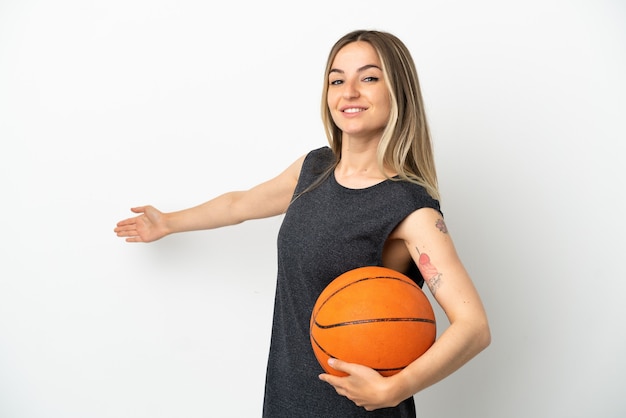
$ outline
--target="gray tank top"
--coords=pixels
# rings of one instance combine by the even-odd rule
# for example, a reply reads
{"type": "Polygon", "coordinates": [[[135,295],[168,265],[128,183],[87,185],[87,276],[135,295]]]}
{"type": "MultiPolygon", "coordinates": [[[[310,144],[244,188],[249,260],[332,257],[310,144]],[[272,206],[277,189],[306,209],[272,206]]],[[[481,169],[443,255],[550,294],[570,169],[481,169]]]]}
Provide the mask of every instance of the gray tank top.
{"type": "MultiPolygon", "coordinates": [[[[395,407],[368,412],[336,393],[332,387],[317,378],[323,371],[314,356],[309,337],[309,323],[311,312],[319,294],[334,278],[351,269],[369,265],[381,265],[384,243],[396,226],[415,210],[426,207],[440,210],[438,201],[429,196],[423,187],[404,181],[387,180],[365,189],[350,189],[339,185],[332,173],[313,189],[302,193],[335,161],[331,148],[323,147],[309,153],[305,159],[292,203],[286,213],[278,235],[278,269],[271,342],[267,371],[263,416],[267,418],[404,417],[415,417],[415,408],[412,397],[395,407]]],[[[411,269],[405,273],[422,286],[423,280],[414,263],[411,269]]]]}

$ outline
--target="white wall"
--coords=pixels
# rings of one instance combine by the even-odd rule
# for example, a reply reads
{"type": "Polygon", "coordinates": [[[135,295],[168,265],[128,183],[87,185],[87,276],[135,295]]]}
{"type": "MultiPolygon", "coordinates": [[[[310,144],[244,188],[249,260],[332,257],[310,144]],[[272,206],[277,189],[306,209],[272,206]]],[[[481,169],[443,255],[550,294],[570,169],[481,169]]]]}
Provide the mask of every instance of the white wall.
{"type": "Polygon", "coordinates": [[[0,0],[0,230],[0,415],[4,418],[260,417],[275,279],[275,240],[280,219],[251,222],[227,229],[172,236],[151,245],[128,245],[113,235],[114,222],[130,215],[128,207],[149,203],[167,211],[194,205],[227,190],[247,188],[276,174],[307,150],[326,144],[318,114],[321,78],[328,50],[337,38],[355,28],[375,28],[394,32],[408,44],[418,65],[434,137],[446,218],[460,252],[484,299],[492,323],[493,345],[459,372],[416,396],[420,417],[625,417],[626,347],[624,179],[626,88],[626,7],[622,1],[465,2],[335,1],[253,1],[227,2],[140,0],[0,0]]]}

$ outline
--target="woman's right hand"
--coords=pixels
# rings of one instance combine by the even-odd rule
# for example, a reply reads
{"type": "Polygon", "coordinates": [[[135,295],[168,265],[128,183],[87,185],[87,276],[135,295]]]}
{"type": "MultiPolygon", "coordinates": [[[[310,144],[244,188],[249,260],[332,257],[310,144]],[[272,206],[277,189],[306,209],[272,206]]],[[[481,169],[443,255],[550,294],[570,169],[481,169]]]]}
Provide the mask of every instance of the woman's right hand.
{"type": "Polygon", "coordinates": [[[294,193],[302,166],[306,155],[303,155],[280,174],[274,178],[245,191],[233,191],[225,193],[201,204],[186,209],[164,213],[151,206],[131,207],[131,211],[140,215],[118,222],[114,231],[118,237],[125,237],[126,242],[153,242],[169,234],[212,229],[237,224],[252,219],[258,219],[283,214],[288,208],[294,193]]]}
{"type": "Polygon", "coordinates": [[[126,237],[125,242],[151,242],[160,239],[168,234],[164,214],[152,206],[143,206],[131,208],[131,211],[140,215],[120,221],[114,230],[118,237],[126,237]]]}

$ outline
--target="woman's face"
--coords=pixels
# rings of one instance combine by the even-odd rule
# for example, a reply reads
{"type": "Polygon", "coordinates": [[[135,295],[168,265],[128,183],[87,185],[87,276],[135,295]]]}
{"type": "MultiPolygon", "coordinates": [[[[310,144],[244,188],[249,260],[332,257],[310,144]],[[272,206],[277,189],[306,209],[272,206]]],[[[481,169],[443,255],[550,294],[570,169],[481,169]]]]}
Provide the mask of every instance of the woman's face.
{"type": "Polygon", "coordinates": [[[329,73],[327,103],[334,122],[341,129],[344,137],[379,140],[387,124],[391,107],[390,95],[384,79],[381,62],[374,48],[367,42],[358,41],[346,45],[337,54],[334,59],[329,73]]]}

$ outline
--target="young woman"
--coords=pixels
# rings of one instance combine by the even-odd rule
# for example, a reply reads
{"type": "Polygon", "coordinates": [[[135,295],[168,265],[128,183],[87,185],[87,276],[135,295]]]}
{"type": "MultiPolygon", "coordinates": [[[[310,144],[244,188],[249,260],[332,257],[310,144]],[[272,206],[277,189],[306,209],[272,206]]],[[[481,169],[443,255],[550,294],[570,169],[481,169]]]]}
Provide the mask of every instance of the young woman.
{"type": "Polygon", "coordinates": [[[129,242],[151,242],[173,233],[217,228],[255,219],[285,214],[278,236],[278,275],[263,413],[264,417],[416,417],[413,395],[451,374],[489,345],[490,339],[487,317],[478,293],[457,254],[440,210],[438,188],[430,137],[415,66],[407,47],[393,34],[377,31],[354,31],[339,39],[330,52],[324,77],[322,116],[330,147],[322,147],[304,155],[276,177],[249,190],[227,193],[192,208],[164,214],[150,205],[130,209],[139,215],[119,222],[114,231],[129,242]],[[425,282],[451,323],[428,351],[396,375],[385,378],[366,366],[330,359],[330,366],[349,375],[343,378],[323,373],[313,353],[309,338],[309,319],[317,297],[330,281],[346,271],[368,265],[380,265],[404,272],[421,285],[425,282]]]}

